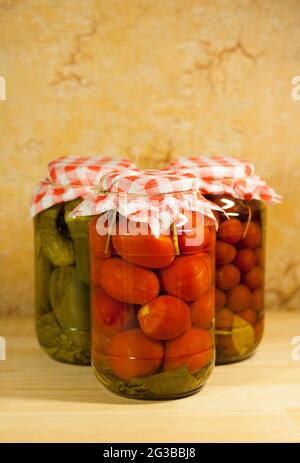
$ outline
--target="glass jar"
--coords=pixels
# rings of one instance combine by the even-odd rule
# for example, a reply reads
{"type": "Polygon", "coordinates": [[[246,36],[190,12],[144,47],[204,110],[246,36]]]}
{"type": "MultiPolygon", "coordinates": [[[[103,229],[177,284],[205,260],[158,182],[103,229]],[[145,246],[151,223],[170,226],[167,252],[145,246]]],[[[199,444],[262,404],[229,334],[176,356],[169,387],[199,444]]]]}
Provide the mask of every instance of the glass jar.
{"type": "Polygon", "coordinates": [[[39,343],[52,358],[63,362],[86,365],[90,363],[90,273],[88,231],[89,216],[73,216],[74,209],[97,188],[98,183],[104,175],[112,172],[116,174],[135,167],[132,162],[124,158],[92,157],[83,157],[65,156],[53,160],[49,163],[47,177],[38,184],[33,195],[30,212],[34,220],[35,248],[35,288],[36,330],[39,343]]]}
{"type": "Polygon", "coordinates": [[[89,289],[90,277],[88,239],[88,223],[91,217],[82,217],[70,218],[69,214],[80,201],[79,199],[63,203],[57,204],[41,212],[34,217],[35,251],[35,296],[36,318],[36,330],[39,343],[50,356],[59,361],[85,365],[90,363],[90,298],[89,289]]]}
{"type": "Polygon", "coordinates": [[[207,197],[222,207],[228,213],[228,218],[219,213],[218,217],[219,225],[216,244],[216,339],[216,364],[230,363],[242,360],[252,355],[262,338],[264,326],[264,264],[265,248],[264,244],[265,226],[265,216],[266,208],[260,200],[248,200],[236,199],[226,195],[220,196],[212,195],[207,197]]]}
{"type": "Polygon", "coordinates": [[[92,365],[97,377],[109,390],[124,396],[139,399],[174,399],[194,394],[204,385],[213,368],[214,360],[214,272],[215,222],[195,212],[183,211],[184,219],[182,224],[172,225],[166,233],[155,236],[146,223],[133,222],[114,210],[109,219],[100,214],[91,220],[89,227],[91,270],[92,325],[92,365]]]}

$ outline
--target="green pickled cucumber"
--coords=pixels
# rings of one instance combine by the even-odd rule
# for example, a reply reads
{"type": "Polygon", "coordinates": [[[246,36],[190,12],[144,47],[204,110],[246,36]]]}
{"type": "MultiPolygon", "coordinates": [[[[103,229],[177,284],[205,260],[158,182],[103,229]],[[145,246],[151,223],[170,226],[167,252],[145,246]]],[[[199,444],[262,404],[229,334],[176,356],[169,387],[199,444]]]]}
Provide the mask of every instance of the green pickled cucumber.
{"type": "Polygon", "coordinates": [[[72,266],[64,266],[60,267],[57,267],[52,273],[50,281],[50,298],[53,311],[59,323],[63,329],[72,330],[89,330],[90,326],[90,315],[89,292],[89,287],[82,283],[79,277],[76,267],[72,266]]]}
{"type": "Polygon", "coordinates": [[[70,363],[76,363],[86,365],[90,364],[90,337],[88,331],[80,331],[64,330],[59,324],[53,312],[50,312],[37,318],[37,333],[39,341],[49,355],[59,361],[70,363]]]}
{"type": "Polygon", "coordinates": [[[56,266],[62,266],[73,265],[75,262],[75,255],[72,241],[71,240],[63,217],[64,211],[63,205],[59,204],[52,207],[40,213],[39,225],[41,236],[41,243],[42,249],[46,257],[56,266]]]}
{"type": "Polygon", "coordinates": [[[58,336],[61,334],[62,330],[54,316],[53,311],[43,315],[38,316],[36,320],[36,324],[37,334],[39,341],[42,346],[46,348],[50,348],[58,350],[59,347],[58,342],[58,336]]]}
{"type": "Polygon", "coordinates": [[[75,257],[76,265],[80,279],[86,284],[90,284],[90,265],[89,252],[88,229],[88,224],[91,218],[90,216],[77,217],[73,218],[69,215],[72,210],[76,207],[76,203],[72,202],[65,205],[65,221],[67,225],[70,232],[72,238],[75,251],[75,257]]]}
{"type": "Polygon", "coordinates": [[[41,240],[40,231],[36,231],[35,236],[35,303],[37,315],[46,313],[51,311],[50,294],[49,289],[49,285],[51,274],[52,274],[53,266],[50,261],[43,252],[41,245],[41,240]]]}

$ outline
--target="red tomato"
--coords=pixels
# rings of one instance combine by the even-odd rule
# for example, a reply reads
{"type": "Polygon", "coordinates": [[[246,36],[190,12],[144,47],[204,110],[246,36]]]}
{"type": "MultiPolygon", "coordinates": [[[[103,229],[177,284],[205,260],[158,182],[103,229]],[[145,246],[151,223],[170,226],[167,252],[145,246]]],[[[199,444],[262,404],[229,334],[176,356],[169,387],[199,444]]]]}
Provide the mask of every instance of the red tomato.
{"type": "Polygon", "coordinates": [[[217,330],[226,331],[231,331],[233,323],[234,315],[232,311],[226,308],[222,308],[216,311],[216,328],[217,330]]]}
{"type": "Polygon", "coordinates": [[[245,236],[241,242],[241,245],[246,248],[250,248],[252,249],[257,247],[261,244],[262,238],[262,233],[260,225],[256,222],[251,222],[250,221],[249,226],[247,222],[243,224],[244,232],[247,230],[246,236],[245,236]]]}
{"type": "Polygon", "coordinates": [[[190,304],[191,318],[192,324],[194,327],[201,328],[207,330],[211,327],[213,321],[214,315],[214,290],[211,289],[206,293],[204,295],[200,296],[198,300],[190,304]]]}
{"type": "Polygon", "coordinates": [[[98,280],[104,289],[110,296],[119,301],[135,304],[144,304],[155,298],[158,294],[159,290],[159,282],[155,273],[147,269],[142,268],[118,258],[112,258],[103,260],[98,277],[98,280]]]}
{"type": "Polygon", "coordinates": [[[143,332],[150,337],[159,340],[169,340],[174,338],[191,328],[190,310],[187,304],[180,299],[173,296],[164,295],[158,297],[142,307],[138,313],[138,318],[140,326],[143,332]]]}
{"type": "Polygon", "coordinates": [[[239,312],[250,307],[251,301],[251,292],[247,286],[243,285],[237,285],[236,287],[228,291],[226,297],[226,306],[232,310],[234,312],[239,312]]]}
{"type": "Polygon", "coordinates": [[[110,257],[110,256],[113,251],[111,240],[111,236],[106,235],[108,234],[102,235],[98,234],[96,225],[98,220],[99,216],[97,216],[90,221],[89,226],[89,242],[91,254],[93,257],[102,258],[106,258],[110,257]]]}
{"type": "Polygon", "coordinates": [[[211,334],[209,331],[197,328],[191,328],[176,339],[166,342],[165,348],[164,369],[166,371],[186,366],[189,370],[191,374],[198,372],[200,369],[209,364],[212,359],[213,353],[213,339],[211,334]]]}
{"type": "Polygon", "coordinates": [[[234,244],[238,242],[242,239],[244,231],[244,229],[242,223],[237,219],[233,218],[233,219],[223,221],[220,226],[218,232],[218,238],[225,242],[230,244],[234,244]]]}
{"type": "Polygon", "coordinates": [[[200,254],[176,257],[169,267],[161,270],[160,272],[162,287],[164,291],[186,301],[194,301],[207,292],[212,284],[212,263],[210,257],[204,253],[198,253],[200,254]]]}
{"type": "Polygon", "coordinates": [[[112,237],[114,247],[117,253],[127,261],[141,266],[153,268],[163,268],[169,265],[175,257],[175,253],[174,246],[170,237],[171,236],[162,235],[157,238],[152,234],[150,229],[148,229],[148,235],[143,235],[117,234],[112,237]]]}
{"type": "Polygon", "coordinates": [[[92,325],[93,337],[112,336],[122,330],[132,328],[136,326],[136,320],[134,307],[129,307],[124,303],[116,300],[111,297],[100,287],[92,287],[92,325]]]}
{"type": "Polygon", "coordinates": [[[162,359],[164,350],[161,342],[149,338],[138,329],[132,329],[134,330],[123,331],[117,334],[110,341],[106,347],[107,360],[114,374],[124,380],[127,380],[131,378],[149,375],[153,374],[160,366],[162,359]]]}
{"type": "Polygon", "coordinates": [[[241,276],[240,272],[237,267],[231,264],[227,264],[217,269],[216,274],[216,284],[219,289],[226,290],[233,288],[239,284],[241,276]]]}
{"type": "Polygon", "coordinates": [[[236,251],[235,247],[230,244],[224,242],[219,240],[217,240],[216,245],[216,261],[218,265],[224,265],[229,263],[233,261],[236,255],[236,251]]]}
{"type": "Polygon", "coordinates": [[[243,280],[246,285],[251,289],[255,289],[262,285],[263,279],[263,273],[262,269],[258,266],[254,266],[250,271],[245,274],[244,275],[243,280]]]}
{"type": "Polygon", "coordinates": [[[192,254],[197,253],[204,249],[208,247],[210,239],[210,230],[215,228],[212,222],[205,221],[198,212],[185,211],[184,214],[188,220],[188,221],[182,228],[178,230],[178,242],[181,255],[182,254],[192,254]]]}
{"type": "Polygon", "coordinates": [[[238,267],[241,272],[247,272],[251,270],[254,266],[256,262],[256,257],[254,252],[250,249],[241,249],[238,253],[234,262],[234,264],[238,267]]]}

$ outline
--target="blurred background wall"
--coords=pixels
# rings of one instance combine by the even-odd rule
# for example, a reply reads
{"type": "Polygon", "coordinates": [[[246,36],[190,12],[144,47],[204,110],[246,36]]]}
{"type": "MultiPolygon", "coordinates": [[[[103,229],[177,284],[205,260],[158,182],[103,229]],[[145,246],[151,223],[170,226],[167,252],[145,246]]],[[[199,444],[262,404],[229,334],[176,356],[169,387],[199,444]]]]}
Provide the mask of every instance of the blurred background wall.
{"type": "Polygon", "coordinates": [[[128,155],[144,167],[162,166],[172,157],[201,153],[224,154],[250,159],[255,162],[258,171],[285,199],[283,205],[269,207],[268,238],[267,299],[269,309],[300,309],[300,215],[298,207],[300,188],[300,102],[291,98],[291,78],[300,74],[300,1],[293,0],[0,0],[0,75],[5,77],[7,88],[7,101],[0,101],[0,191],[1,197],[0,240],[0,314],[29,313],[33,312],[33,236],[28,211],[32,191],[36,183],[45,175],[47,162],[54,157],[70,154],[81,155],[128,155]]]}

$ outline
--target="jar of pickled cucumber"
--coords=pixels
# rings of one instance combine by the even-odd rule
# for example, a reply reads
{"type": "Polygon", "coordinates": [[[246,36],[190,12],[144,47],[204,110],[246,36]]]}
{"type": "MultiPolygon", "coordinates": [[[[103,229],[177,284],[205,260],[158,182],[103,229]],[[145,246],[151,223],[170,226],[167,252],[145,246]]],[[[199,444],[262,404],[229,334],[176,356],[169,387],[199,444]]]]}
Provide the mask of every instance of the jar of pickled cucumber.
{"type": "Polygon", "coordinates": [[[204,385],[213,368],[214,360],[214,276],[215,230],[214,206],[198,193],[198,183],[192,172],[180,175],[170,171],[136,171],[104,176],[101,189],[106,189],[106,194],[83,202],[74,212],[80,214],[91,213],[95,214],[89,225],[91,272],[92,322],[92,365],[97,377],[109,390],[124,396],[142,399],[175,399],[195,393],[204,385]]]}
{"type": "Polygon", "coordinates": [[[37,186],[31,206],[31,215],[34,219],[35,257],[35,290],[36,330],[39,343],[50,356],[59,361],[78,364],[90,364],[90,272],[88,236],[88,224],[91,217],[81,217],[71,218],[70,213],[81,201],[85,196],[90,194],[94,184],[98,183],[103,174],[113,171],[118,171],[132,167],[131,162],[123,159],[114,160],[106,158],[85,158],[63,157],[49,163],[48,177],[37,186]]]}
{"type": "Polygon", "coordinates": [[[252,355],[262,338],[264,327],[265,226],[266,209],[265,202],[278,202],[281,198],[261,179],[255,175],[254,167],[251,163],[230,158],[212,157],[195,157],[193,158],[181,158],[170,163],[180,169],[193,168],[201,182],[201,191],[206,198],[222,207],[226,215],[217,213],[218,226],[216,246],[216,286],[215,290],[216,364],[230,363],[242,360],[252,355]]]}

